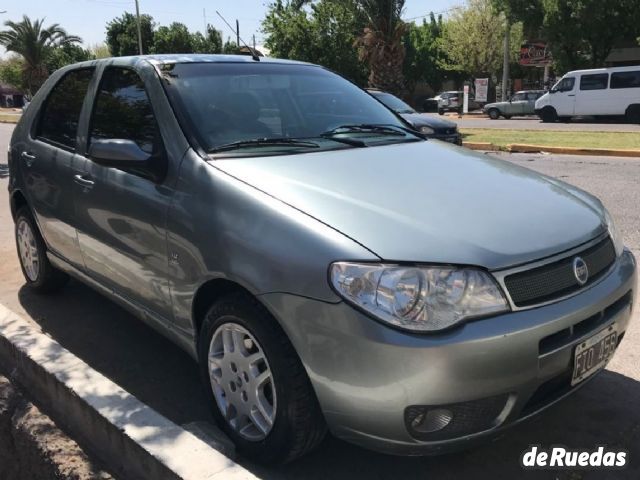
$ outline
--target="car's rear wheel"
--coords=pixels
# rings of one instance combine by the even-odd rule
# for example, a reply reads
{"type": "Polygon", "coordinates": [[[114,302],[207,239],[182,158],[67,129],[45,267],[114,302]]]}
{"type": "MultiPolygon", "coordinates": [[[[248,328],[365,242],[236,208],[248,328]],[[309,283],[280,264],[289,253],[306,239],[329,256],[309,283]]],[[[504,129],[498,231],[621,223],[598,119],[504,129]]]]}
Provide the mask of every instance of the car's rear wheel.
{"type": "Polygon", "coordinates": [[[69,278],[65,273],[52,266],[46,255],[46,246],[35,221],[28,207],[24,206],[16,212],[15,225],[15,238],[21,269],[28,286],[41,293],[48,293],[58,290],[66,285],[69,278]]]}
{"type": "Polygon", "coordinates": [[[493,108],[488,111],[489,118],[493,120],[496,120],[500,118],[500,113],[498,109],[494,108],[493,108]]]}
{"type": "Polygon", "coordinates": [[[556,111],[553,107],[546,107],[542,110],[541,114],[541,118],[543,122],[548,123],[552,123],[557,121],[558,117],[556,111]]]}
{"type": "Polygon", "coordinates": [[[444,109],[440,108],[438,110],[438,114],[440,115],[444,115],[445,111],[444,109]]]}
{"type": "Polygon", "coordinates": [[[632,105],[627,108],[626,113],[626,117],[628,122],[636,124],[640,124],[640,105],[632,105]]]}
{"type": "Polygon", "coordinates": [[[261,305],[247,294],[237,293],[225,297],[214,304],[207,313],[201,331],[199,342],[199,357],[202,377],[217,423],[233,441],[240,452],[250,458],[263,463],[284,463],[303,455],[317,446],[324,437],[326,426],[312,387],[301,362],[288,339],[277,323],[261,305]]]}

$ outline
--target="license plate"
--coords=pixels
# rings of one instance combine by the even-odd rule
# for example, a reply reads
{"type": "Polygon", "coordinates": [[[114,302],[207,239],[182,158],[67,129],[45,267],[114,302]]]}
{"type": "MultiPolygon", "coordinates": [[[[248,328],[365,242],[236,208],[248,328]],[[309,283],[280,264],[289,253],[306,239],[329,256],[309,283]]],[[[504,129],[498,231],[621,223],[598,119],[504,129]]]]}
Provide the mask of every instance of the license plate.
{"type": "Polygon", "coordinates": [[[574,359],[574,369],[571,384],[572,386],[578,384],[604,367],[613,355],[617,344],[617,332],[614,324],[596,334],[580,344],[576,347],[574,359]]]}

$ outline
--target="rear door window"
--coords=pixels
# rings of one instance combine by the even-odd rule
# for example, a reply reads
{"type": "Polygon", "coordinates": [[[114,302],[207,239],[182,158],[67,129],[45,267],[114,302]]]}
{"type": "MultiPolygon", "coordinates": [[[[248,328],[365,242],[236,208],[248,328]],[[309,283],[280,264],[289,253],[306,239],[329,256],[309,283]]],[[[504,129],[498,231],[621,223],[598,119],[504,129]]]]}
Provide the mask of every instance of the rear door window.
{"type": "Polygon", "coordinates": [[[130,69],[111,67],[106,69],[101,80],[99,90],[97,95],[91,122],[90,141],[98,139],[125,139],[134,141],[142,150],[150,154],[157,153],[162,145],[158,128],[151,104],[141,79],[136,72],[130,69]]]}
{"type": "Polygon", "coordinates": [[[38,127],[36,131],[36,137],[47,142],[68,150],[75,150],[78,124],[82,107],[94,70],[94,68],[70,71],[55,85],[44,103],[40,116],[38,127]]]}
{"type": "Polygon", "coordinates": [[[636,88],[640,88],[640,70],[636,71],[622,72],[611,73],[611,78],[610,89],[636,88]]]}
{"type": "Polygon", "coordinates": [[[609,75],[606,73],[602,74],[596,74],[582,75],[580,81],[580,90],[599,90],[606,89],[607,87],[609,75]]]}

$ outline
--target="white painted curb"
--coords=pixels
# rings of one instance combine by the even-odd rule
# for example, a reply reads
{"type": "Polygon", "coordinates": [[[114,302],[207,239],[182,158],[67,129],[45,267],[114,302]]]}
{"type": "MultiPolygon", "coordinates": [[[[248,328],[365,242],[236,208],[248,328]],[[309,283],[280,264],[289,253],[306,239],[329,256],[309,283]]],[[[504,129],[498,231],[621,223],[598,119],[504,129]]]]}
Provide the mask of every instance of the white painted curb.
{"type": "Polygon", "coordinates": [[[254,475],[215,449],[213,445],[204,441],[170,421],[90,367],[42,332],[38,327],[0,304],[0,363],[5,371],[28,391],[42,408],[65,427],[107,465],[114,474],[130,478],[161,479],[207,480],[256,479],[254,475]]]}

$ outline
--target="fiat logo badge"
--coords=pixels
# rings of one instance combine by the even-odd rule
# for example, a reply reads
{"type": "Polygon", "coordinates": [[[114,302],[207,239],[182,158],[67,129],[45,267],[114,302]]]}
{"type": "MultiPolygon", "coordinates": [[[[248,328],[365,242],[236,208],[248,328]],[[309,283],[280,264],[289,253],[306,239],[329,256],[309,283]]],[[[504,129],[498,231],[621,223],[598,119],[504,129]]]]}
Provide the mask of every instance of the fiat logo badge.
{"type": "Polygon", "coordinates": [[[589,274],[587,265],[585,261],[580,257],[575,257],[573,261],[573,269],[575,277],[577,281],[581,286],[585,284],[588,280],[589,274]]]}

